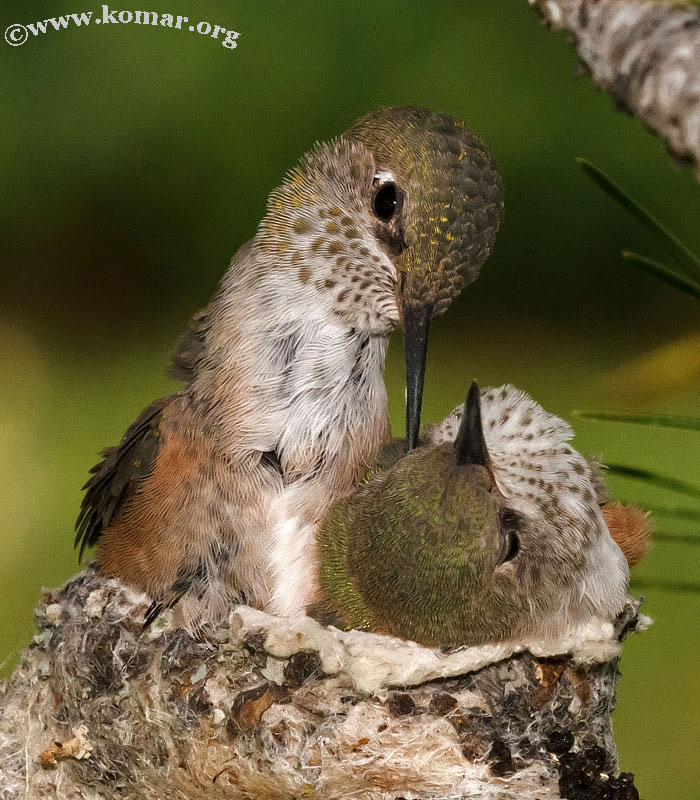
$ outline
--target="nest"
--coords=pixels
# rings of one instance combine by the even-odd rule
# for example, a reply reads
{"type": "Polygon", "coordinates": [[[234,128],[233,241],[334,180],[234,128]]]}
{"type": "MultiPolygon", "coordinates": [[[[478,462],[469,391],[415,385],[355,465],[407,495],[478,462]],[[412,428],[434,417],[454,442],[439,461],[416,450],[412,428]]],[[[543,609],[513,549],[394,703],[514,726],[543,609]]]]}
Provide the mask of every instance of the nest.
{"type": "Polygon", "coordinates": [[[616,622],[590,625],[557,642],[529,641],[441,651],[375,634],[326,628],[307,617],[279,619],[243,606],[233,610],[228,620],[195,640],[171,626],[166,614],[144,633],[141,628],[149,599],[89,569],[58,590],[46,593],[37,611],[38,632],[13,675],[0,687],[0,798],[184,800],[204,797],[245,799],[340,798],[374,799],[482,798],[635,797],[630,776],[617,776],[617,756],[609,719],[614,705],[620,643],[627,633],[646,624],[632,598],[616,622]]]}

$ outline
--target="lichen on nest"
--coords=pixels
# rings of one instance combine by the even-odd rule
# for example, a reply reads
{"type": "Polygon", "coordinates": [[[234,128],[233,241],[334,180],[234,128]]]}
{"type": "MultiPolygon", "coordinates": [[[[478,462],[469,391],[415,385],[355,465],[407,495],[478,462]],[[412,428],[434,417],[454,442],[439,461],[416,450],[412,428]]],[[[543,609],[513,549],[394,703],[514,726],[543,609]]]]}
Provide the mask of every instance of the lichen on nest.
{"type": "Polygon", "coordinates": [[[617,757],[609,719],[615,703],[619,643],[626,633],[646,624],[631,598],[619,620],[572,633],[566,641],[501,644],[443,652],[379,635],[326,628],[307,618],[283,620],[240,606],[227,621],[195,640],[161,620],[144,635],[141,628],[149,599],[89,569],[58,590],[46,593],[37,611],[38,632],[14,674],[0,687],[0,798],[183,800],[187,798],[399,798],[558,798],[566,764],[592,763],[584,753],[594,753],[600,782],[617,772],[617,757]],[[551,744],[570,739],[567,748],[551,744]]]}

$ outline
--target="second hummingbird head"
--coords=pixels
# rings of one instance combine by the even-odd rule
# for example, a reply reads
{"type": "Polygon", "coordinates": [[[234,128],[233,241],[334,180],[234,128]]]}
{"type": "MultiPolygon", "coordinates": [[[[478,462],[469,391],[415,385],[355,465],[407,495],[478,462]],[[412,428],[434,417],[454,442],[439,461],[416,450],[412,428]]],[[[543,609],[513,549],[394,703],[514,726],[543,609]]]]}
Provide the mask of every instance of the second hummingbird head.
{"type": "Polygon", "coordinates": [[[596,496],[596,476],[587,461],[566,443],[572,430],[560,419],[548,413],[522,393],[510,387],[487,391],[482,399],[474,383],[465,404],[428,433],[427,444],[408,453],[331,510],[320,532],[321,584],[331,610],[342,624],[396,635],[430,645],[462,645],[562,634],[571,626],[597,616],[614,618],[625,602],[628,574],[626,560],[605,527],[596,496]]]}
{"type": "Polygon", "coordinates": [[[492,246],[503,211],[501,178],[485,145],[463,124],[450,116],[415,107],[386,108],[368,114],[337,139],[317,146],[304,156],[279,189],[272,194],[256,245],[298,279],[297,292],[312,295],[351,328],[369,333],[387,334],[395,324],[402,323],[405,332],[407,380],[407,438],[411,447],[417,444],[429,322],[433,316],[443,313],[462,288],[475,279],[492,246]]]}

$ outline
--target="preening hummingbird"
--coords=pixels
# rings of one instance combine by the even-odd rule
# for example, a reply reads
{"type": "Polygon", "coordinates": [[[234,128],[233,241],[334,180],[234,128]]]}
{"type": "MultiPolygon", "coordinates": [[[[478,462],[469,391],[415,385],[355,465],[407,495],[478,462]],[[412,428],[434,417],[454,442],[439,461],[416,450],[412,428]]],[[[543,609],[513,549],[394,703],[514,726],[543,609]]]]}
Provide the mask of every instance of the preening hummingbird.
{"type": "MultiPolygon", "coordinates": [[[[602,507],[608,500],[597,468],[569,445],[573,432],[565,421],[549,413],[522,392],[509,385],[483,392],[473,383],[463,407],[458,407],[442,423],[427,430],[424,445],[410,451],[399,443],[383,449],[378,466],[352,495],[334,504],[319,531],[319,579],[322,600],[310,610],[317,617],[340,626],[391,634],[432,646],[454,646],[562,635],[573,625],[598,617],[611,620],[621,611],[626,598],[629,574],[627,559],[607,528],[602,507]]],[[[616,505],[619,527],[624,528],[622,507],[616,505]]]]}
{"type": "Polygon", "coordinates": [[[176,607],[176,621],[191,631],[241,601],[280,615],[303,609],[316,595],[315,530],[332,503],[353,489],[390,435],[383,372],[389,334],[395,325],[403,326],[406,352],[407,433],[410,444],[417,443],[429,322],[432,316],[443,313],[462,288],[474,280],[490,251],[502,214],[502,182],[487,148],[460,120],[424,109],[403,106],[371,112],[335,140],[315,145],[270,196],[266,213],[254,238],[238,250],[211,303],[194,317],[174,359],[174,371],[185,383],[181,390],[150,405],[92,470],[77,523],[76,543],[82,549],[97,542],[100,570],[146,592],[153,600],[149,620],[164,606],[176,607]]]}

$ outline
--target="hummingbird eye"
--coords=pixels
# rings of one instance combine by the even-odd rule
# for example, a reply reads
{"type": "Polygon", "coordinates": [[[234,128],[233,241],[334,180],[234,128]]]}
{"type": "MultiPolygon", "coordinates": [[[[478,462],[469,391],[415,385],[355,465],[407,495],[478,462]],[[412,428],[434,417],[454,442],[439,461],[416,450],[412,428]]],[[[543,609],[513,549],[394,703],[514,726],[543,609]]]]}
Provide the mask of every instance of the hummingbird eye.
{"type": "Polygon", "coordinates": [[[517,514],[510,510],[506,509],[500,513],[500,520],[503,533],[503,540],[501,550],[498,561],[498,565],[511,561],[518,555],[520,547],[520,540],[517,531],[520,526],[520,520],[517,514]]]}
{"type": "Polygon", "coordinates": [[[392,182],[385,182],[378,190],[374,196],[373,203],[373,211],[376,217],[383,221],[387,221],[391,219],[397,209],[398,201],[398,197],[396,184],[392,182]]]}
{"type": "Polygon", "coordinates": [[[512,560],[516,557],[519,551],[519,537],[511,531],[505,533],[505,539],[501,554],[499,558],[499,564],[502,564],[512,560]]]}

